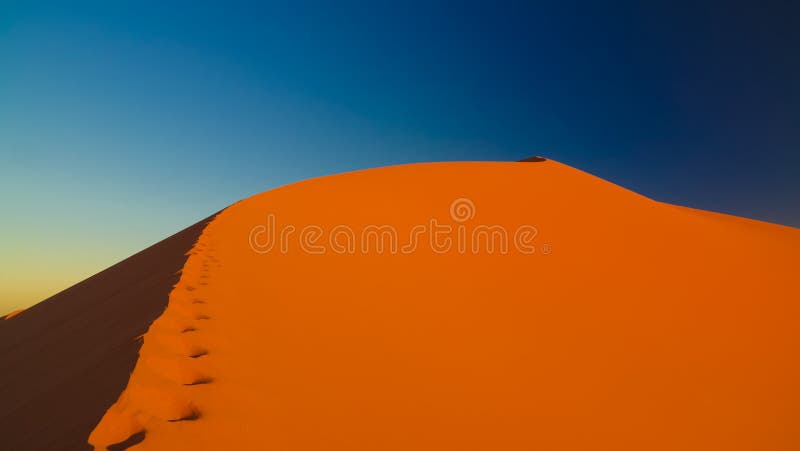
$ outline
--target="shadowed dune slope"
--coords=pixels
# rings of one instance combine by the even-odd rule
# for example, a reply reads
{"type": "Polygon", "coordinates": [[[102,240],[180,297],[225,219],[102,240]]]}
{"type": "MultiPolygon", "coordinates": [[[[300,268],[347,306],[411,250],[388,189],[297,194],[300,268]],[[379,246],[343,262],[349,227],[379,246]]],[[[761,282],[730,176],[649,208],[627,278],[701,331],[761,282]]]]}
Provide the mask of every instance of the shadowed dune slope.
{"type": "Polygon", "coordinates": [[[800,289],[797,282],[800,230],[656,202],[549,159],[531,163],[442,163],[390,167],[313,179],[260,194],[228,207],[209,224],[193,249],[164,313],[150,326],[127,388],[88,439],[100,447],[128,441],[135,450],[214,450],[227,449],[334,450],[781,450],[800,449],[800,331],[800,289]],[[412,250],[407,247],[419,224],[432,229],[432,220],[449,229],[450,248],[423,233],[412,250]],[[398,235],[397,252],[389,241],[382,252],[363,230],[386,225],[398,235]],[[508,252],[489,251],[483,226],[508,233],[508,252]],[[461,229],[466,236],[485,236],[459,250],[461,229]],[[520,229],[528,248],[511,241],[520,229]],[[284,250],[279,238],[292,227],[284,250]]]}
{"type": "Polygon", "coordinates": [[[71,287],[34,306],[0,322],[0,449],[17,451],[30,450],[73,450],[90,449],[86,439],[103,414],[123,390],[136,361],[141,343],[136,338],[145,332],[148,326],[166,308],[169,292],[177,281],[188,252],[210,218],[186,229],[71,287]]]}

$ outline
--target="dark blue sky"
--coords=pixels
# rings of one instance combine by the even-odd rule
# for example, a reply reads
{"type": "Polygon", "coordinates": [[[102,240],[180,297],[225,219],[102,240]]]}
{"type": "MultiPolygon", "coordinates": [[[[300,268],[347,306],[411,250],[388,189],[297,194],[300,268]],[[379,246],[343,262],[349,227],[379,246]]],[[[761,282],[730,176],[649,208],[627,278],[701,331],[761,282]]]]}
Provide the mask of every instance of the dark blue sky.
{"type": "Polygon", "coordinates": [[[702,3],[651,2],[518,4],[434,2],[324,2],[293,5],[186,2],[52,2],[0,7],[0,195],[6,215],[3,235],[29,254],[45,234],[82,244],[69,252],[95,247],[115,252],[98,258],[97,265],[109,263],[241,198],[303,178],[354,169],[407,162],[441,160],[514,160],[537,153],[548,156],[662,201],[800,226],[800,5],[796,2],[702,3]]]}

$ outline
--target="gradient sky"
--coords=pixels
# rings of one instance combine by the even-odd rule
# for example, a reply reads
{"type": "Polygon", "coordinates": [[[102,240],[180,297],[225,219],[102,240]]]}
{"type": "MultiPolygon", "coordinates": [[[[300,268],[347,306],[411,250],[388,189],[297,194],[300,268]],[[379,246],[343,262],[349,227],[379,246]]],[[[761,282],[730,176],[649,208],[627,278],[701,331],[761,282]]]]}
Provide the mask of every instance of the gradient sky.
{"type": "Polygon", "coordinates": [[[308,177],[398,163],[445,160],[513,160],[535,154],[551,157],[661,201],[800,226],[800,7],[796,1],[767,4],[646,2],[517,4],[432,2],[322,2],[299,5],[225,2],[74,2],[0,6],[0,314],[35,303],[243,197],[308,177]]]}

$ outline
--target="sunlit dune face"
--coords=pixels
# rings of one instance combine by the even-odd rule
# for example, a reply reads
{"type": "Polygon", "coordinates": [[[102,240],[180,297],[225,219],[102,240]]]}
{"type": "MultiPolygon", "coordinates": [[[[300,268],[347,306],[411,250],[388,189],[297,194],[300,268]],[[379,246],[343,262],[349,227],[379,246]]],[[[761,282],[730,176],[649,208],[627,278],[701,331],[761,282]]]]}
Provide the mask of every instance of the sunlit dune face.
{"type": "Polygon", "coordinates": [[[132,439],[138,449],[451,450],[718,449],[791,449],[799,447],[800,377],[796,264],[800,249],[798,230],[657,203],[554,161],[527,163],[450,163],[392,167],[316,179],[270,191],[234,204],[216,217],[194,247],[164,314],[150,326],[128,387],[88,439],[99,448],[132,439]]]}

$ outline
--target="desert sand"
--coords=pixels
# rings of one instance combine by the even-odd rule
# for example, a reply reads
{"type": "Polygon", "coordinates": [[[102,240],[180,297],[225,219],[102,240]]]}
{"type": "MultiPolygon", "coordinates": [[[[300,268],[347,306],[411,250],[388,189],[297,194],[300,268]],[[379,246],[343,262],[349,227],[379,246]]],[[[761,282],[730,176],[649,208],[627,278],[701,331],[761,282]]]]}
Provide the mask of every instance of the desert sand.
{"type": "MultiPolygon", "coordinates": [[[[586,450],[787,450],[800,448],[800,328],[800,287],[797,276],[800,253],[800,229],[659,203],[553,160],[519,163],[445,163],[396,166],[313,179],[259,194],[228,207],[207,225],[193,247],[163,313],[148,328],[128,383],[86,439],[99,449],[174,450],[264,449],[285,450],[586,450]],[[401,249],[417,226],[432,223],[452,227],[451,238],[487,225],[508,231],[535,230],[526,246],[470,247],[445,251],[423,239],[411,253],[401,249]],[[401,240],[396,253],[388,242],[383,251],[328,239],[338,227],[359,232],[373,225],[391,225],[401,240]],[[270,214],[277,228],[295,227],[284,248],[268,246],[270,214]],[[323,233],[314,246],[302,248],[298,236],[308,225],[323,233]]],[[[133,339],[128,343],[96,351],[132,363],[133,339]]],[[[66,400],[66,412],[83,408],[87,394],[66,400]]],[[[25,312],[5,322],[29,333],[25,312]]],[[[68,344],[93,350],[106,339],[98,337],[92,343],[68,344]]]]}
{"type": "Polygon", "coordinates": [[[30,308],[7,316],[0,323],[0,449],[12,451],[35,450],[89,450],[87,438],[105,412],[125,387],[136,362],[141,341],[137,339],[165,309],[170,291],[179,278],[181,269],[189,251],[208,221],[204,220],[30,308]]]}

